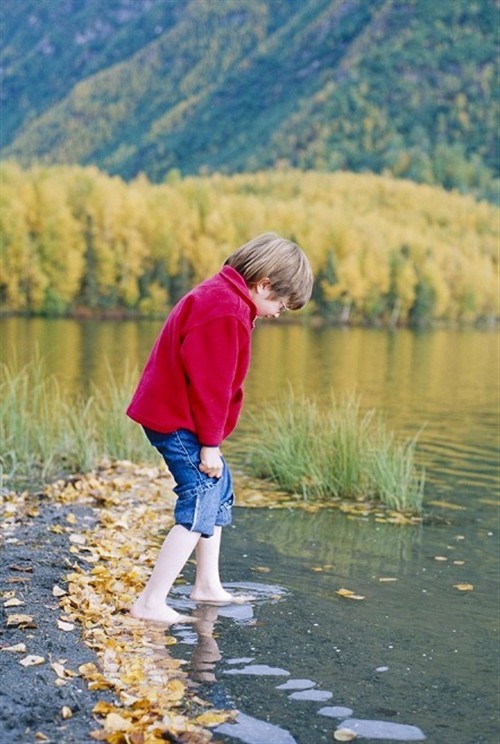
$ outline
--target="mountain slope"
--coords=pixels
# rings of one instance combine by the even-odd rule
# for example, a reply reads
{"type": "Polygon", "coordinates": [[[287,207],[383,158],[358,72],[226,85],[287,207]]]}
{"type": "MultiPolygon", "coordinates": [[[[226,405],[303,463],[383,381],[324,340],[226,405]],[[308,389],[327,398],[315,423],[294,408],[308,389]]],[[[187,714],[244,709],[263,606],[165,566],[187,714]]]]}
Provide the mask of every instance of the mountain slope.
{"type": "Polygon", "coordinates": [[[2,57],[4,72],[4,155],[28,163],[32,161],[94,163],[110,172],[130,178],[142,171],[158,181],[173,167],[190,174],[203,170],[237,171],[259,169],[285,163],[303,168],[387,171],[401,176],[490,195],[498,168],[497,149],[498,109],[496,64],[499,0],[198,0],[65,0],[57,4],[47,0],[7,1],[2,34],[8,38],[2,57]]]}

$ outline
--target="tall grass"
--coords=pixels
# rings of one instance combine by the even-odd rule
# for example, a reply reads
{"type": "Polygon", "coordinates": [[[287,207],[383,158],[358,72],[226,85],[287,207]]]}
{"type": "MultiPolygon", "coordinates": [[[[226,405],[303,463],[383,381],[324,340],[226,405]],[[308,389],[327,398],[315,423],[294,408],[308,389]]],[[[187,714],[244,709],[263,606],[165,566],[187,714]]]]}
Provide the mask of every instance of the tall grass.
{"type": "Polygon", "coordinates": [[[126,370],[118,382],[109,370],[107,380],[102,387],[92,386],[91,396],[75,398],[62,390],[56,378],[48,376],[41,361],[36,360],[14,373],[5,363],[1,368],[2,377],[0,385],[0,436],[2,444],[0,459],[2,480],[6,482],[40,484],[68,472],[84,472],[90,470],[104,457],[142,461],[154,459],[154,453],[139,427],[123,415],[138,375],[126,370]]]}
{"type": "Polygon", "coordinates": [[[416,441],[398,442],[376,411],[361,412],[359,400],[351,397],[339,404],[333,397],[327,407],[303,396],[298,398],[291,394],[275,406],[251,417],[251,433],[246,440],[247,463],[254,475],[270,479],[284,490],[307,498],[324,500],[329,498],[378,500],[399,511],[421,512],[424,481],[423,473],[417,473],[414,458],[416,441]]]}
{"type": "MultiPolygon", "coordinates": [[[[358,400],[351,398],[340,404],[333,399],[327,407],[304,397],[290,395],[260,416],[251,417],[251,428],[259,435],[248,435],[244,440],[246,466],[253,474],[273,480],[280,488],[308,499],[348,498],[364,500],[377,499],[396,510],[420,512],[423,495],[423,474],[417,474],[414,462],[415,441],[399,442],[373,410],[362,414],[358,400]]],[[[8,483],[38,485],[64,473],[85,472],[94,468],[103,457],[141,462],[158,462],[158,456],[148,443],[140,428],[126,417],[124,412],[137,378],[137,372],[126,370],[118,380],[109,368],[105,384],[93,385],[89,396],[75,398],[62,390],[56,378],[47,375],[42,361],[36,360],[15,373],[6,365],[2,365],[2,380],[0,384],[0,434],[2,445],[0,464],[2,479],[8,483]]]]}

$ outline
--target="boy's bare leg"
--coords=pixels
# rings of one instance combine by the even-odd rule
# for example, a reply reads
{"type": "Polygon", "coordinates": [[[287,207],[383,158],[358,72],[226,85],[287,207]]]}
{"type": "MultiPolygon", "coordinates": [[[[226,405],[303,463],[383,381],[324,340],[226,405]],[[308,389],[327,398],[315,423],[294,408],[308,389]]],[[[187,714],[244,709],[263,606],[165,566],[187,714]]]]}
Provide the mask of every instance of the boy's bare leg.
{"type": "Polygon", "coordinates": [[[200,533],[190,531],[181,525],[175,525],[168,534],[162,546],[152,573],[144,589],[131,609],[131,614],[137,618],[170,624],[196,620],[190,617],[182,615],[166,605],[165,601],[174,581],[180,573],[200,538],[200,533]]]}
{"type": "Polygon", "coordinates": [[[195,583],[191,597],[194,601],[203,602],[223,603],[234,602],[241,603],[250,601],[255,598],[249,595],[237,595],[227,592],[221,584],[219,572],[219,558],[222,530],[221,526],[215,526],[213,537],[207,538],[201,538],[196,545],[196,574],[195,583]]]}

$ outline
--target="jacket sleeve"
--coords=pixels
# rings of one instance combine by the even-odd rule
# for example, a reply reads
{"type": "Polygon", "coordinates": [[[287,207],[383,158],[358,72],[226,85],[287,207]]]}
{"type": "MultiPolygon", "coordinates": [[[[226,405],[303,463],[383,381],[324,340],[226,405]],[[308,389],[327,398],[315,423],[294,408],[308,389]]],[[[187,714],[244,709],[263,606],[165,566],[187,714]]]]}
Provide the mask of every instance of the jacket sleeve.
{"type": "Polygon", "coordinates": [[[187,380],[191,413],[197,429],[197,435],[201,443],[206,446],[218,446],[222,441],[231,401],[236,392],[234,388],[238,368],[240,351],[240,322],[234,317],[222,317],[198,325],[188,331],[181,344],[181,356],[183,367],[187,380]]]}

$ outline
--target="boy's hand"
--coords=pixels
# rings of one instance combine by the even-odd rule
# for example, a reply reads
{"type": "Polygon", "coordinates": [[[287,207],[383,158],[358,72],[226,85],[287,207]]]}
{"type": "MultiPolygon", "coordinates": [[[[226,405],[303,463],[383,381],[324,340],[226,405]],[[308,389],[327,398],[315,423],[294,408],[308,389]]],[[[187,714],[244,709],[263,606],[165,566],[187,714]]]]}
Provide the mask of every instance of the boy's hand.
{"type": "Polygon", "coordinates": [[[201,462],[199,468],[200,471],[213,478],[220,478],[223,470],[223,463],[219,447],[202,447],[200,453],[201,462]]]}

